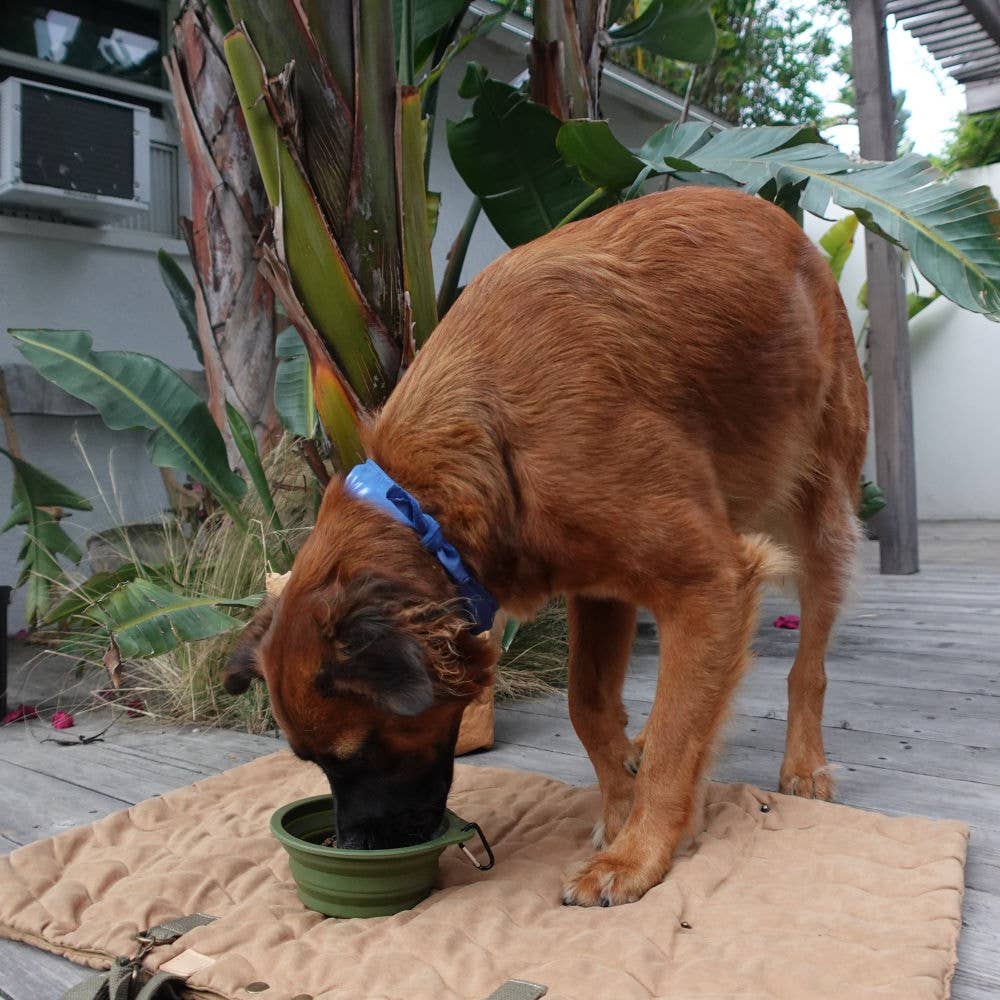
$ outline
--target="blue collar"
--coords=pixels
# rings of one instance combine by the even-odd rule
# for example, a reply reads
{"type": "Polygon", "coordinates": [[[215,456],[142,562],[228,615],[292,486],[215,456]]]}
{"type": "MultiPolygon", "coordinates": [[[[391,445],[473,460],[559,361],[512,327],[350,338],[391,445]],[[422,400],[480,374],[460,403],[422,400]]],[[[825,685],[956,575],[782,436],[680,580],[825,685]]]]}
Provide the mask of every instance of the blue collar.
{"type": "Polygon", "coordinates": [[[468,570],[455,548],[444,539],[439,523],[422,510],[417,499],[401,487],[377,464],[370,459],[350,470],[344,481],[345,491],[351,496],[371,503],[416,532],[424,548],[437,558],[467,604],[472,623],[470,630],[474,635],[491,629],[499,605],[488,590],[482,586],[468,570]]]}

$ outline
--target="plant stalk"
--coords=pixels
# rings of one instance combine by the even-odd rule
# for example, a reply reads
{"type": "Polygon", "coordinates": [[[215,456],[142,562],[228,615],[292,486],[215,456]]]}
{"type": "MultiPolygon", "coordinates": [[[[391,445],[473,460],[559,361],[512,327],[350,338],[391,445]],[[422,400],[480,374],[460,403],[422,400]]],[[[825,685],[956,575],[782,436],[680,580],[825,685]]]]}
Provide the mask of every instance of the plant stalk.
{"type": "Polygon", "coordinates": [[[474,197],[470,205],[465,219],[448,253],[446,266],[438,296],[437,305],[439,320],[446,314],[457,297],[461,275],[473,232],[482,208],[479,198],[474,197]]]}
{"type": "Polygon", "coordinates": [[[600,187],[595,190],[576,206],[561,220],[557,224],[554,228],[557,229],[581,216],[586,210],[599,201],[609,193],[609,189],[605,187],[600,187]]]}

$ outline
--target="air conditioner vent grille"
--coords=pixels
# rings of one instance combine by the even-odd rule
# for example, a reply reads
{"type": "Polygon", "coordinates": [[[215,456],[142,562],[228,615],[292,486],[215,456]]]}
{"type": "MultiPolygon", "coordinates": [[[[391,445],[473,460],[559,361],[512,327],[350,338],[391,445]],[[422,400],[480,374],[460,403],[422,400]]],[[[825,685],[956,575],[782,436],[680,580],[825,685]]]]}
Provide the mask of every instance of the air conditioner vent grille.
{"type": "Polygon", "coordinates": [[[26,85],[22,89],[22,119],[21,178],[22,182],[90,194],[127,199],[134,199],[134,140],[132,123],[133,115],[129,108],[90,100],[73,94],[26,85]]]}

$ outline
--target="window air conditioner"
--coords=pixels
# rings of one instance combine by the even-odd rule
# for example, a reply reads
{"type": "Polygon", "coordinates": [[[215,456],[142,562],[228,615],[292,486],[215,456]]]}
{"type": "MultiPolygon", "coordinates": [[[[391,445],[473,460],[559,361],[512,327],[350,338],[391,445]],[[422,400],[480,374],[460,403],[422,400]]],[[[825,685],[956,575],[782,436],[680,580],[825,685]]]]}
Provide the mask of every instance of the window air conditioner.
{"type": "Polygon", "coordinates": [[[10,77],[0,84],[0,205],[58,212],[69,219],[103,223],[148,211],[150,196],[150,158],[149,111],[144,108],[63,88],[10,77]]]}

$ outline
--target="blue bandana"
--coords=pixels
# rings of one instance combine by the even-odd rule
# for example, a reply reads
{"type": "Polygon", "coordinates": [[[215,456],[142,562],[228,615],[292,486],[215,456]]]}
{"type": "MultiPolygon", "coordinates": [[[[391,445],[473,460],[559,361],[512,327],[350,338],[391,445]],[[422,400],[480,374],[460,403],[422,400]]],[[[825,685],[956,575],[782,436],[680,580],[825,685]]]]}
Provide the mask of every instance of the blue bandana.
{"type": "Polygon", "coordinates": [[[491,628],[499,605],[487,589],[482,586],[468,570],[455,548],[444,539],[439,523],[422,510],[416,498],[401,487],[371,459],[351,469],[345,479],[344,488],[349,495],[373,504],[416,532],[424,548],[437,558],[467,604],[472,622],[471,633],[479,634],[491,628]]]}

